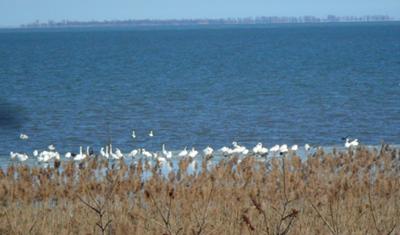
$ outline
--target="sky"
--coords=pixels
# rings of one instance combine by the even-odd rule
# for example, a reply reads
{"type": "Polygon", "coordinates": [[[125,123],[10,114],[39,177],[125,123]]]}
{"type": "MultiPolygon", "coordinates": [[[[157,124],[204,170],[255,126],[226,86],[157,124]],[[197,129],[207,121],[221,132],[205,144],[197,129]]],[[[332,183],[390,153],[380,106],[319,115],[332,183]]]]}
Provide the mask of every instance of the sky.
{"type": "Polygon", "coordinates": [[[43,21],[53,20],[58,21],[65,19],[85,21],[90,20],[161,19],[204,18],[218,18],[237,17],[260,16],[296,16],[311,15],[321,17],[331,14],[342,16],[348,15],[357,16],[377,14],[382,14],[400,18],[400,0],[0,0],[0,26],[16,26],[26,23],[30,23],[36,20],[43,21]]]}

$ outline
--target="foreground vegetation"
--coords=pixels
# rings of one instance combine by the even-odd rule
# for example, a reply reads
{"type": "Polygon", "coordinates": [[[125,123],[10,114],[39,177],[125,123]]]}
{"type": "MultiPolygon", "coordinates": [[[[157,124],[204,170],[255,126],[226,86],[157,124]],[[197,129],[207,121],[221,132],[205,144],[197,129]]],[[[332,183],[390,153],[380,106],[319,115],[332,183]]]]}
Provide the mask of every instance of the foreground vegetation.
{"type": "Polygon", "coordinates": [[[160,172],[160,163],[153,166],[141,161],[137,164],[126,165],[123,161],[112,164],[99,159],[91,159],[78,165],[72,162],[55,163],[51,168],[30,167],[21,165],[10,166],[6,171],[0,171],[0,234],[204,234],[400,234],[400,177],[399,150],[384,145],[378,150],[370,150],[363,148],[342,152],[324,153],[321,149],[303,161],[292,152],[283,157],[261,162],[253,157],[247,157],[240,161],[236,158],[224,159],[207,171],[206,159],[199,167],[203,169],[195,174],[188,174],[187,168],[192,160],[184,159],[180,161],[178,172],[163,176],[160,172]],[[147,171],[152,172],[152,176],[143,181],[143,174],[147,171]]]}

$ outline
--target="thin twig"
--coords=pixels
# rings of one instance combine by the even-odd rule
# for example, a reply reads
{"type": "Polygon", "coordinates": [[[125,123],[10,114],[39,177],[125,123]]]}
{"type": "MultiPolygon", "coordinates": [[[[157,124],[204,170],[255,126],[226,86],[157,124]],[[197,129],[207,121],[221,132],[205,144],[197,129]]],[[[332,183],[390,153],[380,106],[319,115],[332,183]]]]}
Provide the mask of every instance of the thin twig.
{"type": "Polygon", "coordinates": [[[203,230],[203,226],[204,226],[206,221],[208,210],[211,200],[212,195],[214,190],[214,183],[212,183],[212,186],[210,192],[208,196],[207,203],[207,205],[203,213],[202,220],[201,224],[200,224],[198,232],[195,234],[200,235],[203,230]]]}
{"type": "Polygon", "coordinates": [[[314,210],[316,211],[318,215],[327,226],[331,233],[335,235],[336,234],[334,229],[331,226],[322,215],[319,211],[314,205],[313,203],[309,201],[309,202],[314,210]]]}
{"type": "Polygon", "coordinates": [[[378,234],[381,234],[381,231],[379,230],[375,215],[374,209],[372,203],[370,189],[368,192],[369,207],[373,221],[378,234]]]}

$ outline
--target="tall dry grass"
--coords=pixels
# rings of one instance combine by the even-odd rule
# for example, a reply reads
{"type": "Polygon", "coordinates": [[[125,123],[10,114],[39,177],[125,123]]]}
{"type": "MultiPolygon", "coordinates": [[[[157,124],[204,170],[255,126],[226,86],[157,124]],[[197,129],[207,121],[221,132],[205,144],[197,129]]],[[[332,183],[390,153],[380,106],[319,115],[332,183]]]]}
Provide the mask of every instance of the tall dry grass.
{"type": "Polygon", "coordinates": [[[0,171],[0,234],[198,234],[390,234],[399,234],[400,210],[399,206],[400,192],[400,179],[399,150],[384,145],[380,151],[360,148],[356,151],[325,153],[321,150],[303,161],[298,156],[291,154],[283,158],[277,158],[267,162],[260,162],[249,156],[238,163],[238,158],[224,159],[209,171],[205,160],[201,166],[203,170],[194,176],[187,173],[187,168],[191,160],[185,159],[179,163],[179,172],[163,177],[159,172],[161,167],[138,164],[127,165],[123,162],[111,165],[105,161],[97,159],[89,160],[77,166],[70,162],[64,162],[51,168],[45,168],[21,166],[11,166],[5,171],[0,171]],[[154,174],[143,182],[143,175],[146,168],[154,174]]]}

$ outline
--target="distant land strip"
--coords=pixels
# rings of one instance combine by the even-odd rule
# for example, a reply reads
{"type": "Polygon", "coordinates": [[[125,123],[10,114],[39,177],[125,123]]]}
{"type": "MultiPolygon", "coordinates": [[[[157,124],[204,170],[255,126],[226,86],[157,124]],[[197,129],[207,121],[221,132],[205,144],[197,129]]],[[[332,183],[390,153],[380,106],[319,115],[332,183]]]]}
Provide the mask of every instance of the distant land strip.
{"type": "Polygon", "coordinates": [[[240,25],[263,24],[313,23],[324,23],[347,22],[375,22],[396,21],[400,20],[386,15],[347,16],[341,16],[329,15],[324,18],[312,16],[286,17],[282,16],[266,16],[256,17],[234,18],[220,18],[218,19],[214,18],[210,19],[206,18],[200,19],[142,19],[120,20],[107,20],[99,21],[95,20],[89,21],[78,21],[68,20],[56,21],[50,20],[46,22],[41,22],[37,20],[31,23],[20,25],[21,28],[46,28],[69,27],[94,27],[125,26],[184,26],[207,25],[240,25]]]}

